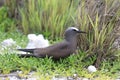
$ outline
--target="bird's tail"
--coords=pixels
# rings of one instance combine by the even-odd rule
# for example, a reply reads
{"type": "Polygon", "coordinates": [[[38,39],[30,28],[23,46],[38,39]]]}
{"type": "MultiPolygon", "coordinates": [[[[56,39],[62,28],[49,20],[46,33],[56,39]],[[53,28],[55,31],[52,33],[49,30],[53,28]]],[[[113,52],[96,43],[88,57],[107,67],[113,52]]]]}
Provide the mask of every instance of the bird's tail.
{"type": "Polygon", "coordinates": [[[27,52],[33,53],[35,49],[18,49],[16,50],[27,52]]]}
{"type": "Polygon", "coordinates": [[[33,54],[17,54],[20,58],[25,58],[23,57],[27,58],[32,57],[38,57],[33,54]]]}

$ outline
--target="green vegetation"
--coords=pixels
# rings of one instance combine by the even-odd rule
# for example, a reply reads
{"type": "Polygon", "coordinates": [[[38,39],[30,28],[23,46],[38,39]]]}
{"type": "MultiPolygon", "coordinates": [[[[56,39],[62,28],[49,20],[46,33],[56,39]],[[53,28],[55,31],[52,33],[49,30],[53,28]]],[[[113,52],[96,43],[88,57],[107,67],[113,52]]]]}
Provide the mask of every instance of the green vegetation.
{"type": "MultiPolygon", "coordinates": [[[[31,57],[29,58],[20,58],[17,56],[15,51],[11,51],[7,50],[3,51],[3,54],[0,55],[0,72],[5,74],[13,71],[20,70],[24,72],[24,74],[23,75],[28,73],[33,70],[42,78],[47,78],[49,79],[58,74],[62,76],[73,76],[73,74],[78,74],[79,77],[93,78],[97,76],[97,80],[112,80],[112,78],[116,77],[118,70],[119,72],[120,66],[120,52],[114,48],[112,46],[115,40],[118,36],[119,31],[116,30],[119,28],[120,18],[120,1],[118,0],[100,0],[100,2],[96,2],[95,0],[91,1],[87,0],[85,3],[85,0],[80,0],[80,4],[79,4],[78,0],[75,1],[71,0],[34,0],[29,0],[25,2],[23,1],[23,6],[21,7],[22,6],[17,7],[18,13],[19,13],[21,18],[19,19],[12,18],[8,17],[8,14],[11,9],[7,7],[1,7],[0,10],[0,42],[7,38],[13,38],[16,42],[16,44],[21,45],[19,46],[25,47],[27,43],[27,39],[25,34],[32,33],[37,33],[35,34],[41,33],[50,40],[52,40],[49,42],[56,42],[53,40],[59,40],[63,34],[64,30],[67,27],[72,26],[76,26],[80,28],[82,30],[87,32],[89,34],[85,35],[80,35],[79,42],[78,40],[80,50],[78,55],[72,55],[69,57],[65,59],[58,61],[54,61],[50,58],[40,59],[31,57]],[[88,73],[88,72],[85,68],[91,64],[95,64],[97,68],[98,66],[100,70],[94,73],[88,73]]],[[[14,7],[12,7],[12,13],[14,13],[14,7]]],[[[13,0],[9,0],[7,1],[11,1],[13,0]]]]}
{"type": "Polygon", "coordinates": [[[24,76],[29,73],[29,72],[34,70],[35,71],[36,71],[37,76],[43,76],[43,78],[45,77],[49,77],[49,79],[58,74],[58,75],[63,76],[73,76],[73,74],[78,74],[79,77],[93,78],[96,76],[99,76],[96,78],[104,79],[104,78],[109,80],[116,77],[117,76],[116,71],[117,73],[120,66],[119,61],[113,62],[113,65],[115,66],[110,66],[112,65],[108,62],[104,62],[101,68],[102,69],[94,73],[90,73],[84,68],[87,66],[91,64],[91,63],[89,60],[87,64],[81,61],[82,60],[84,56],[82,56],[86,54],[85,53],[81,53],[77,55],[72,55],[69,57],[63,60],[57,61],[54,62],[51,58],[47,58],[47,56],[45,59],[37,58],[29,57],[31,58],[19,58],[16,54],[16,53],[14,54],[9,52],[5,52],[7,53],[0,55],[0,69],[1,73],[7,74],[8,73],[18,70],[23,71],[23,73],[19,75],[22,76],[24,76]],[[100,77],[104,76],[103,77],[103,78],[100,77]],[[48,76],[45,76],[46,75],[48,76]]]}
{"type": "Polygon", "coordinates": [[[26,34],[32,32],[43,33],[46,37],[53,38],[54,38],[55,40],[56,36],[60,36],[63,35],[63,30],[68,26],[70,26],[74,24],[74,20],[73,19],[76,13],[77,6],[75,5],[78,5],[78,0],[75,2],[69,0],[65,0],[64,2],[64,0],[60,1],[53,0],[49,1],[47,0],[47,3],[46,0],[39,0],[33,1],[35,0],[29,0],[25,5],[25,7],[21,8],[20,7],[20,12],[22,19],[21,21],[22,25],[23,32],[26,34]]]}
{"type": "Polygon", "coordinates": [[[92,56],[96,56],[96,60],[95,63],[96,67],[99,67],[101,62],[104,60],[108,59],[108,58],[112,60],[111,56],[112,57],[114,57],[114,59],[119,56],[116,56],[116,53],[119,54],[116,49],[112,46],[115,40],[119,35],[116,34],[120,32],[116,30],[119,28],[118,24],[120,21],[119,22],[120,14],[120,9],[119,11],[120,5],[118,0],[112,0],[108,1],[108,0],[98,2],[94,1],[88,1],[86,2],[81,0],[81,3],[78,10],[77,24],[79,25],[81,29],[89,33],[85,36],[81,36],[79,40],[80,40],[79,43],[80,41],[79,45],[82,50],[86,51],[87,55],[88,54],[87,58],[91,57],[92,56]]]}
{"type": "MultiPolygon", "coordinates": [[[[3,54],[0,54],[0,72],[1,74],[5,74],[19,70],[23,72],[22,74],[19,74],[19,76],[23,77],[31,71],[36,71],[36,76],[38,76],[43,80],[47,78],[49,80],[54,76],[58,75],[61,76],[73,76],[73,74],[78,74],[79,77],[82,77],[91,78],[91,79],[95,77],[98,79],[103,80],[101,79],[106,79],[110,80],[116,77],[117,75],[117,73],[120,67],[120,59],[118,59],[115,61],[114,62],[106,61],[103,62],[100,68],[97,72],[93,73],[89,73],[86,68],[94,62],[95,58],[95,57],[90,58],[90,59],[85,62],[81,61],[85,58],[86,54],[87,53],[81,52],[80,51],[78,55],[72,55],[69,57],[65,59],[58,61],[54,61],[50,58],[47,58],[47,57],[44,59],[31,57],[29,58],[20,58],[16,55],[16,51],[14,47],[13,46],[13,51],[8,49],[4,50],[3,54]],[[97,76],[99,77],[96,77],[97,76]]],[[[2,41],[7,38],[13,38],[16,42],[17,44],[23,47],[25,47],[27,44],[27,37],[22,34],[18,33],[12,34],[13,33],[9,34],[1,33],[0,35],[2,38],[1,37],[0,41],[2,41]],[[5,34],[5,36],[3,36],[1,35],[5,34]],[[14,36],[15,35],[17,36],[14,36]]]]}
{"type": "Polygon", "coordinates": [[[8,18],[7,13],[7,8],[5,7],[1,7],[0,10],[0,32],[3,31],[1,32],[6,32],[13,31],[14,28],[15,30],[15,21],[12,19],[8,18]]]}

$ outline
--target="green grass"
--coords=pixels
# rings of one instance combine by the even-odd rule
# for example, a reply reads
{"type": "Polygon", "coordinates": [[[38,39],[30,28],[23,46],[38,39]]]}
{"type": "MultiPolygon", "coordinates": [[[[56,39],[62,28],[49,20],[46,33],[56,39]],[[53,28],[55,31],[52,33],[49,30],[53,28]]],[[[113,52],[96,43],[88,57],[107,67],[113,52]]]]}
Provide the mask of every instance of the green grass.
{"type": "MultiPolygon", "coordinates": [[[[24,76],[30,72],[31,71],[36,71],[36,75],[40,77],[42,79],[48,78],[48,80],[54,76],[58,75],[63,76],[73,76],[73,74],[78,74],[79,77],[94,78],[96,76],[100,76],[99,79],[106,79],[110,80],[112,78],[116,77],[116,74],[114,73],[118,72],[118,70],[120,67],[119,59],[118,61],[111,62],[113,63],[107,61],[103,63],[102,64],[101,69],[94,73],[89,73],[86,68],[87,68],[87,66],[92,64],[94,62],[94,58],[92,58],[85,62],[82,61],[86,54],[87,53],[81,52],[80,51],[78,55],[72,55],[69,57],[65,59],[61,59],[60,61],[54,61],[50,58],[45,57],[47,58],[44,59],[40,58],[29,57],[31,58],[20,58],[17,56],[15,51],[12,51],[6,50],[1,54],[0,55],[0,70],[1,74],[6,74],[15,71],[19,70],[24,72],[22,73],[24,74],[20,74],[20,76],[24,76]],[[114,66],[110,65],[113,64],[114,66]],[[109,71],[106,71],[107,70],[109,71]],[[106,76],[108,77],[105,77],[106,76]]],[[[0,36],[2,36],[2,39],[1,37],[0,42],[5,39],[10,37],[14,39],[19,46],[25,47],[27,43],[27,37],[19,33],[14,33],[16,34],[10,33],[12,34],[1,33],[0,36]],[[5,34],[4,38],[3,35],[3,34],[5,34]]]]}
{"type": "Polygon", "coordinates": [[[61,36],[63,32],[64,29],[68,26],[72,26],[74,24],[74,20],[73,19],[75,16],[78,3],[79,0],[73,1],[67,0],[63,1],[53,0],[49,1],[47,0],[41,1],[43,0],[36,0],[36,2],[32,0],[30,0],[26,3],[25,1],[24,3],[25,7],[21,8],[19,8],[20,14],[21,14],[21,18],[22,18],[20,22],[21,26],[22,29],[25,34],[27,34],[31,32],[40,33],[44,34],[47,37],[54,39],[57,37],[55,36],[61,36]]]}
{"type": "Polygon", "coordinates": [[[108,58],[112,59],[111,58],[111,56],[116,56],[116,52],[118,56],[120,54],[118,53],[116,48],[113,48],[113,44],[117,37],[119,37],[119,31],[116,30],[119,28],[118,23],[120,23],[120,21],[117,19],[120,18],[120,9],[119,11],[120,5],[119,6],[120,1],[118,0],[100,0],[100,2],[95,1],[97,0],[89,1],[81,0],[80,6],[79,6],[78,10],[77,23],[80,28],[81,29],[87,32],[88,34],[83,36],[83,35],[80,36],[79,47],[89,55],[88,57],[89,59],[89,56],[96,56],[95,65],[97,67],[99,67],[104,60],[108,58]],[[111,13],[114,12],[114,14],[111,13]]]}
{"type": "Polygon", "coordinates": [[[15,20],[13,19],[8,18],[7,9],[6,7],[0,7],[0,31],[5,32],[9,32],[15,30],[15,20]]]}

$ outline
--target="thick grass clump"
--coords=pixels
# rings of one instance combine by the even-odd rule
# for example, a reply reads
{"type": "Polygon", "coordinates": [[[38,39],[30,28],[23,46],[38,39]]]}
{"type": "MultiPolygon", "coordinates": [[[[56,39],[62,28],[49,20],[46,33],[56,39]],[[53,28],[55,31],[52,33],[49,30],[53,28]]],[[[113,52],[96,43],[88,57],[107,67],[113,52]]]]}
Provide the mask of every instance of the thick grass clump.
{"type": "Polygon", "coordinates": [[[78,10],[77,25],[82,29],[86,31],[87,31],[88,34],[85,36],[80,37],[80,42],[79,40],[80,47],[83,51],[84,49],[88,55],[88,57],[87,58],[92,56],[96,56],[96,61],[95,59],[94,64],[97,66],[95,67],[99,67],[102,61],[108,59],[109,57],[109,60],[118,59],[115,57],[117,52],[117,54],[119,54],[115,48],[114,49],[113,44],[115,40],[119,35],[116,34],[120,32],[116,30],[118,30],[120,26],[118,25],[120,22],[119,17],[120,19],[120,1],[118,0],[102,0],[94,1],[96,0],[91,1],[89,0],[85,2],[86,1],[81,0],[80,3],[78,10]]]}
{"type": "Polygon", "coordinates": [[[78,0],[76,2],[68,0],[63,1],[53,0],[42,0],[44,1],[40,0],[35,0],[37,1],[32,0],[28,0],[28,1],[24,3],[24,7],[19,9],[20,10],[21,18],[22,29],[25,34],[34,32],[37,33],[42,33],[47,37],[54,38],[54,39],[58,36],[64,35],[63,34],[64,29],[68,26],[71,26],[75,23],[74,22],[73,18],[76,12],[78,1],[78,0]]]}

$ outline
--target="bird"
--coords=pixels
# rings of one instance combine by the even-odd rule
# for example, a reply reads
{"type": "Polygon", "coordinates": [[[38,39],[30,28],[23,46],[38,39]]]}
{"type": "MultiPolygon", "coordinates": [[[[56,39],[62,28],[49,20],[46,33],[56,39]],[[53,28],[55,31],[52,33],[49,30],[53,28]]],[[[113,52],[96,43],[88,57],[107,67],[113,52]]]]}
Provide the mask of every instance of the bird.
{"type": "Polygon", "coordinates": [[[21,54],[20,56],[24,57],[28,57],[33,56],[31,57],[45,58],[47,56],[48,57],[52,57],[54,59],[60,59],[65,58],[69,56],[74,53],[75,53],[75,52],[77,48],[77,35],[80,33],[87,33],[85,31],[81,31],[81,30],[75,27],[68,27],[65,31],[64,36],[64,40],[60,42],[49,46],[44,48],[40,48],[26,49],[18,49],[19,51],[28,52],[31,54],[21,54]]]}

